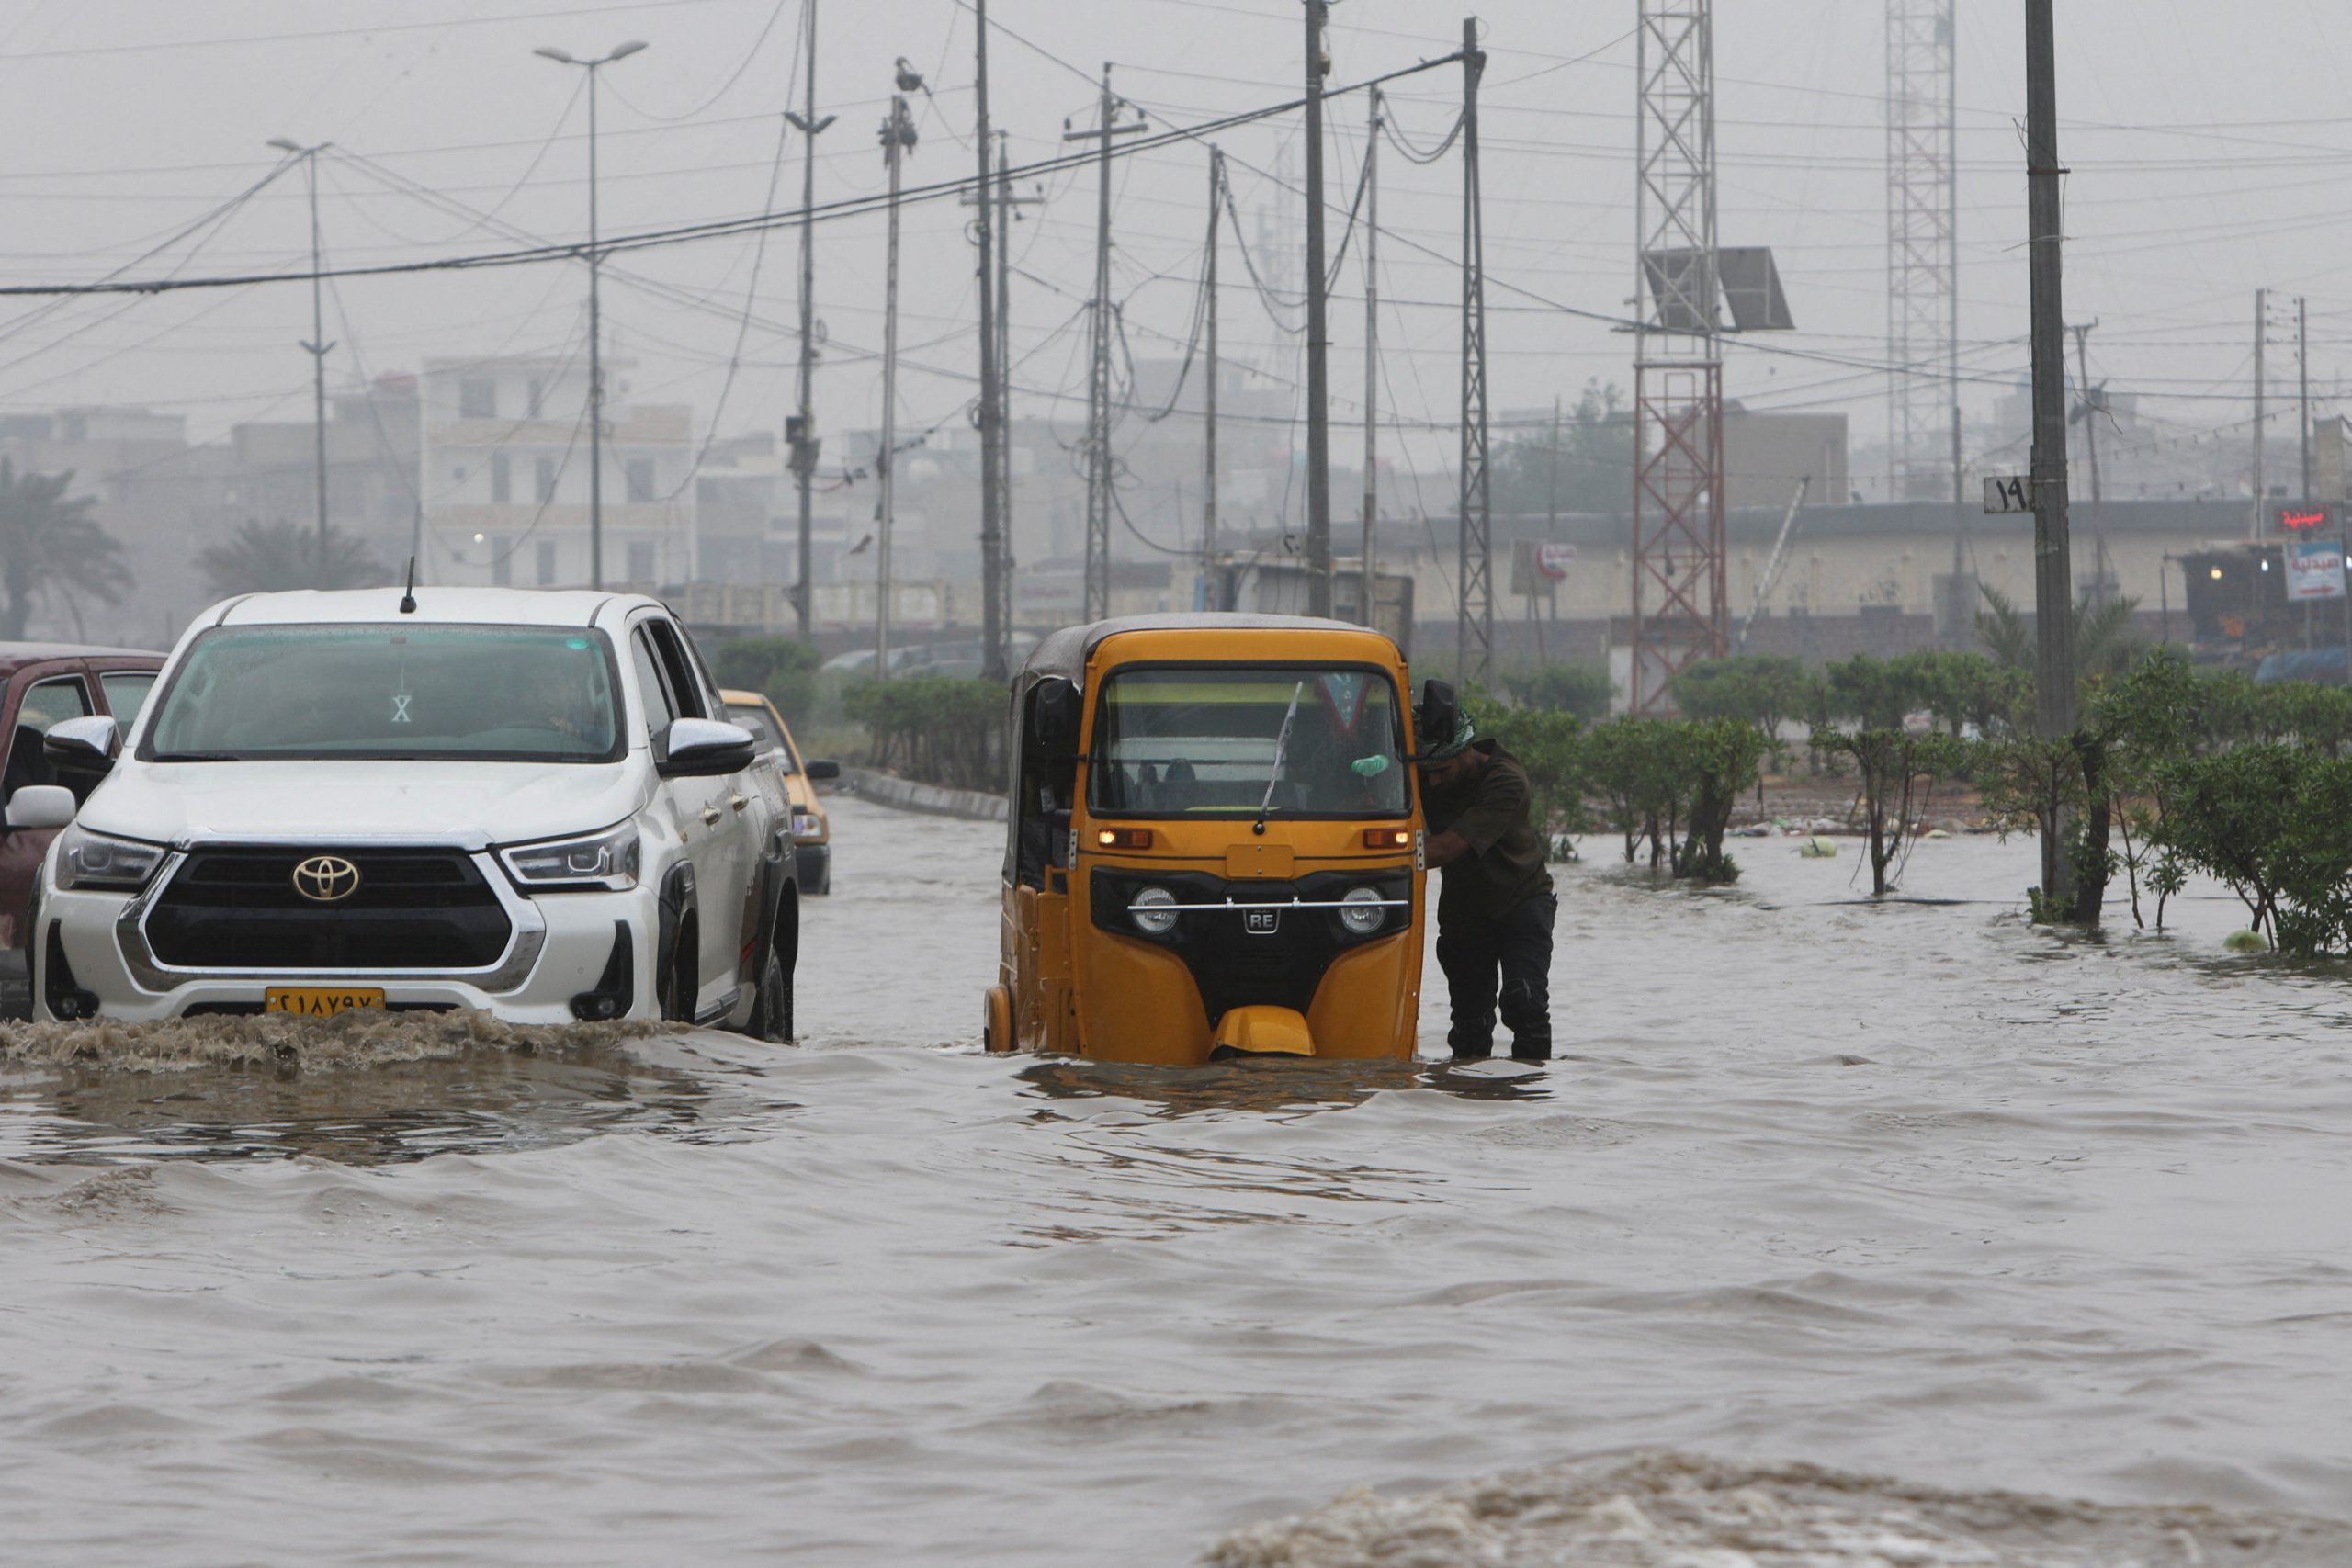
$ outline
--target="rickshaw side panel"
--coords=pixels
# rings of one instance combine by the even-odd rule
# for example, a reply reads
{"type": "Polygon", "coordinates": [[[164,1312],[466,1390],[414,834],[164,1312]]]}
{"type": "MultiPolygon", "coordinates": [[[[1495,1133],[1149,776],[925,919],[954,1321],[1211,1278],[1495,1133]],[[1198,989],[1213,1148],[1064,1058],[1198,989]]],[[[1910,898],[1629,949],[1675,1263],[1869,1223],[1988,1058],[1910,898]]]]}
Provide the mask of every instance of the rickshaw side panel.
{"type": "Polygon", "coordinates": [[[1007,890],[1012,910],[1015,969],[1011,984],[1015,1043],[1020,1050],[1037,1052],[1076,1052],[1073,1023],[1069,923],[1070,901],[1066,895],[1041,891],[1024,886],[1007,890]]]}

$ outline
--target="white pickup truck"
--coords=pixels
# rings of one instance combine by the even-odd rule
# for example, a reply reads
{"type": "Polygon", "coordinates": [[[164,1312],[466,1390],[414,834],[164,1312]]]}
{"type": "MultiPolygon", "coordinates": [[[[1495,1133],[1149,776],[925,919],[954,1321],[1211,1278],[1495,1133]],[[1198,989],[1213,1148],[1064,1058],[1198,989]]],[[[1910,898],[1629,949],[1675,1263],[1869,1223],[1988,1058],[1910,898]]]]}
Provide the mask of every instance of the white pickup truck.
{"type": "Polygon", "coordinates": [[[105,716],[59,723],[45,740],[53,764],[106,775],[78,810],[65,787],[17,791],[11,819],[62,827],[35,883],[29,914],[36,1018],[151,1020],[208,1013],[478,1008],[515,1022],[662,1017],[790,1039],[798,897],[787,807],[755,766],[755,739],[732,723],[692,640],[662,604],[640,595],[430,587],[248,595],[208,609],[183,637],[127,735],[105,716]]]}

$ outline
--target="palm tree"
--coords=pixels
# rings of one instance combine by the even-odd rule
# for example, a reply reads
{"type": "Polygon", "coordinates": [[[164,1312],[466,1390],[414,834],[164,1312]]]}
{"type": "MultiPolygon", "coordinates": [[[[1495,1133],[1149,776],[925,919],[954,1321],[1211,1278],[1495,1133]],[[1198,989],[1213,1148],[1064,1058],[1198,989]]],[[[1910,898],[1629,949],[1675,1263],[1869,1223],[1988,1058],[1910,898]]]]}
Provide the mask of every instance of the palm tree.
{"type": "Polygon", "coordinates": [[[386,573],[357,537],[328,527],[323,541],[314,525],[300,523],[247,521],[226,544],[202,551],[195,561],[217,596],[302,589],[336,589],[360,586],[381,581],[386,573]]]}
{"type": "Polygon", "coordinates": [[[11,459],[0,458],[0,640],[21,640],[37,600],[45,595],[85,593],[109,604],[118,602],[132,580],[119,542],[91,517],[95,497],[66,497],[74,475],[71,470],[54,475],[17,472],[11,459]]]}
{"type": "MultiPolygon", "coordinates": [[[[2139,651],[2133,629],[2137,601],[2120,596],[2097,604],[2086,594],[2074,607],[2075,666],[2078,681],[2095,676],[2118,674],[2133,661],[2139,651]]],[[[2031,671],[2036,664],[2036,633],[2016,604],[1990,585],[1979,584],[1986,606],[1974,616],[1978,639],[1995,661],[2013,670],[2031,671]]]]}

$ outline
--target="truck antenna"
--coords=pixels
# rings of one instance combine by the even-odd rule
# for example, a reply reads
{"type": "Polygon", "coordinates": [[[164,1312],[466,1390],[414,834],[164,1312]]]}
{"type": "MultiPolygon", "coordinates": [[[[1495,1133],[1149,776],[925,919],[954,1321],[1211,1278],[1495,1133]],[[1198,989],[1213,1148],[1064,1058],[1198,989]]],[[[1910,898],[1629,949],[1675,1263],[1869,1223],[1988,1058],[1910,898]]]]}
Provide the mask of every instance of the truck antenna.
{"type": "Polygon", "coordinates": [[[409,615],[415,613],[417,606],[413,592],[416,560],[413,554],[409,558],[403,595],[399,605],[399,614],[409,615]]]}

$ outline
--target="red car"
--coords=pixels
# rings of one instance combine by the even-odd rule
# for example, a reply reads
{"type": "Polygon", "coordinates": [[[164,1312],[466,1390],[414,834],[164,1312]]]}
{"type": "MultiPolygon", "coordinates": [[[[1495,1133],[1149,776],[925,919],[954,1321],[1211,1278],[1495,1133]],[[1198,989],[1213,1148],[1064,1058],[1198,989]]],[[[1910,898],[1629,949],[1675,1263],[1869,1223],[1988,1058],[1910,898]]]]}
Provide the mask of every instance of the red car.
{"type": "MultiPolygon", "coordinates": [[[[0,702],[0,741],[5,741],[5,762],[0,762],[0,804],[10,800],[27,784],[62,784],[81,797],[96,783],[96,776],[55,771],[44,754],[43,737],[53,725],[65,719],[101,715],[114,716],[127,732],[144,703],[164,662],[164,655],[126,649],[0,642],[0,681],[6,682],[0,702]]],[[[29,1016],[28,936],[24,927],[33,879],[58,829],[51,827],[16,827],[11,813],[7,825],[0,828],[0,1018],[21,1019],[29,1016]]]]}

